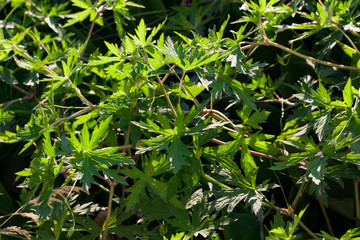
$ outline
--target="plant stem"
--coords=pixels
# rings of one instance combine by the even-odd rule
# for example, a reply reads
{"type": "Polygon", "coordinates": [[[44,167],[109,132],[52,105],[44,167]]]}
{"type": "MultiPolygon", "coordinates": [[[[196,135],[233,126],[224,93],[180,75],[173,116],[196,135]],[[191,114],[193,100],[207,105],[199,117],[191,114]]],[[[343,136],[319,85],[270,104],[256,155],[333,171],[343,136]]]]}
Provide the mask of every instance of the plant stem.
{"type": "Polygon", "coordinates": [[[210,115],[214,117],[215,119],[225,122],[229,123],[229,124],[232,128],[236,129],[236,127],[234,123],[222,113],[221,112],[214,109],[211,109],[210,111],[210,115]]]}
{"type": "Polygon", "coordinates": [[[334,236],[334,233],[331,225],[330,220],[328,216],[325,208],[322,202],[318,197],[317,200],[320,206],[320,208],[324,217],[326,224],[331,235],[332,236],[334,236]]]}
{"type": "Polygon", "coordinates": [[[183,71],[182,77],[181,77],[179,86],[179,90],[178,103],[180,107],[181,104],[181,99],[182,85],[186,72],[187,71],[183,71]]]}
{"type": "Polygon", "coordinates": [[[301,221],[300,219],[299,224],[312,238],[317,239],[319,238],[305,225],[305,224],[301,222],[301,221]]]}
{"type": "Polygon", "coordinates": [[[221,183],[208,175],[204,173],[202,173],[202,176],[209,181],[217,185],[222,188],[227,190],[231,190],[233,188],[231,188],[226,185],[222,183],[221,183]]]}
{"type": "MultiPolygon", "coordinates": [[[[175,117],[177,116],[177,114],[174,108],[163,84],[161,79],[160,79],[159,75],[156,74],[156,78],[165,96],[167,102],[172,112],[175,117]]],[[[146,52],[144,48],[143,50],[145,59],[145,62],[154,72],[155,70],[152,66],[148,61],[148,57],[146,52]]],[[[166,77],[165,75],[164,79],[166,77]]]]}
{"type": "Polygon", "coordinates": [[[108,232],[108,228],[111,212],[112,203],[113,199],[114,191],[116,184],[115,182],[109,179],[108,182],[108,183],[110,187],[109,193],[108,208],[106,217],[105,228],[103,236],[103,239],[106,240],[107,232],[108,232]]]}
{"type": "Polygon", "coordinates": [[[360,53],[358,49],[354,43],[348,35],[340,28],[336,25],[334,24],[332,24],[332,26],[339,30],[346,38],[350,43],[355,50],[360,57],[360,53]]]}
{"type": "MultiPolygon", "coordinates": [[[[176,66],[175,63],[170,69],[170,73],[167,73],[163,78],[161,81],[163,83],[164,83],[171,73],[172,72],[173,72],[176,66]]],[[[161,85],[157,86],[153,92],[152,97],[154,97],[157,90],[158,90],[160,86],[161,85]]]]}
{"type": "Polygon", "coordinates": [[[33,94],[30,93],[21,88],[14,84],[10,83],[9,84],[9,85],[22,93],[28,96],[32,96],[33,94]]]}
{"type": "Polygon", "coordinates": [[[250,44],[247,46],[241,47],[241,50],[248,49],[249,47],[256,46],[272,46],[283,50],[290,53],[307,60],[324,65],[337,68],[355,71],[360,71],[360,68],[353,67],[340,64],[337,64],[321,60],[302,54],[291,49],[274,42],[268,41],[264,41],[266,42],[260,42],[256,43],[250,42],[241,42],[243,43],[250,44]]]}
{"type": "MultiPolygon", "coordinates": [[[[349,31],[350,33],[358,38],[360,38],[360,34],[354,31],[350,30],[349,31]]],[[[332,20],[331,23],[336,25],[337,26],[342,27],[344,26],[340,23],[336,21],[332,20]]]]}
{"type": "Polygon", "coordinates": [[[307,184],[305,181],[304,183],[302,183],[298,191],[292,204],[291,205],[292,208],[295,209],[298,202],[303,193],[304,189],[306,188],[307,184]]]}
{"type": "Polygon", "coordinates": [[[95,22],[100,13],[104,11],[106,6],[102,5],[98,8],[96,8],[96,14],[92,22],[88,33],[87,38],[85,42],[85,46],[84,44],[83,49],[78,59],[78,63],[81,60],[86,49],[86,47],[88,43],[94,28],[95,22]]]}
{"type": "Polygon", "coordinates": [[[86,113],[95,109],[99,107],[97,106],[91,106],[89,107],[88,107],[77,112],[67,117],[61,118],[57,120],[57,121],[52,124],[51,125],[51,126],[56,127],[60,124],[62,124],[64,122],[69,120],[86,113]]]}
{"type": "Polygon", "coordinates": [[[355,201],[356,217],[358,219],[360,219],[360,208],[359,191],[358,186],[359,184],[357,180],[354,180],[353,183],[354,189],[355,201]]]}

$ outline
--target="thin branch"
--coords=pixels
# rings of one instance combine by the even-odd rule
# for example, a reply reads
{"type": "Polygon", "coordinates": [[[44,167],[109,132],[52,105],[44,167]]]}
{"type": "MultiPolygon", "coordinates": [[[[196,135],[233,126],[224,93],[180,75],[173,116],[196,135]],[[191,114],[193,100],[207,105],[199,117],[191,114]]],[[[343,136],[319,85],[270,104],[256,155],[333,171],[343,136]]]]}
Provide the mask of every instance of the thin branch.
{"type": "Polygon", "coordinates": [[[8,107],[9,107],[13,104],[17,102],[21,102],[25,100],[30,99],[30,97],[28,96],[24,96],[26,97],[10,100],[12,101],[6,102],[6,106],[5,103],[0,104],[0,108],[1,107],[4,105],[5,105],[2,110],[4,112],[6,111],[8,107]]]}
{"type": "Polygon", "coordinates": [[[324,217],[326,224],[331,235],[331,236],[335,236],[331,225],[330,220],[328,216],[325,208],[324,205],[320,199],[318,198],[317,200],[320,206],[321,211],[324,217]]]}
{"type": "Polygon", "coordinates": [[[83,49],[78,59],[78,62],[82,59],[83,55],[84,54],[88,43],[90,38],[93,31],[94,26],[97,18],[101,12],[102,12],[106,9],[104,5],[102,5],[98,8],[96,8],[96,14],[93,20],[88,33],[87,38],[85,42],[85,46],[84,44],[83,49]]]}
{"type": "Polygon", "coordinates": [[[57,121],[52,124],[51,125],[51,126],[56,127],[61,124],[65,122],[66,121],[70,120],[74,118],[82,115],[99,107],[97,106],[92,106],[88,107],[77,112],[67,117],[61,118],[57,120],[57,121]]]}
{"type": "Polygon", "coordinates": [[[318,238],[305,224],[300,221],[299,220],[299,225],[314,239],[318,239],[318,238]]]}
{"type": "Polygon", "coordinates": [[[16,85],[12,83],[9,83],[9,85],[22,93],[28,96],[32,96],[33,94],[30,93],[16,85]]]}
{"type": "Polygon", "coordinates": [[[202,173],[202,176],[210,182],[215,184],[224,189],[228,190],[233,189],[231,188],[226,185],[222,183],[221,183],[210,176],[204,173],[202,173]]]}
{"type": "Polygon", "coordinates": [[[355,50],[360,57],[360,53],[358,49],[354,43],[348,35],[340,28],[336,25],[334,24],[332,24],[332,26],[339,30],[346,38],[350,43],[355,50]]]}
{"type": "Polygon", "coordinates": [[[358,185],[359,185],[357,180],[355,180],[353,181],[354,189],[355,201],[356,217],[358,219],[360,219],[360,207],[359,192],[358,185]]]}
{"type": "Polygon", "coordinates": [[[178,100],[178,104],[181,105],[181,99],[182,85],[186,72],[187,71],[183,71],[182,78],[181,76],[179,87],[179,93],[178,100]]]}
{"type": "MultiPolygon", "coordinates": [[[[169,97],[163,84],[163,83],[158,74],[156,74],[156,78],[165,96],[167,102],[174,116],[177,116],[177,114],[169,97]]],[[[149,66],[152,71],[156,71],[155,70],[152,65],[148,62],[148,57],[146,52],[144,48],[143,50],[145,59],[145,63],[149,66]]]]}
{"type": "Polygon", "coordinates": [[[343,69],[355,71],[360,71],[360,68],[348,66],[340,64],[337,64],[321,60],[302,54],[291,49],[274,42],[269,41],[265,42],[261,42],[257,43],[249,42],[241,42],[249,45],[242,47],[241,46],[241,50],[244,50],[249,48],[253,46],[272,46],[283,50],[290,53],[307,60],[324,65],[341,69],[343,69]]]}
{"type": "Polygon", "coordinates": [[[109,222],[110,220],[111,211],[113,198],[114,191],[116,184],[116,183],[109,179],[108,180],[108,181],[110,188],[109,194],[108,207],[106,218],[105,228],[103,236],[103,239],[105,240],[107,235],[109,222]]]}
{"type": "MultiPolygon", "coordinates": [[[[360,38],[360,34],[352,30],[349,30],[349,32],[353,35],[358,38],[360,38]]],[[[342,28],[344,26],[342,24],[336,21],[332,20],[331,23],[336,25],[342,28]]]]}
{"type": "Polygon", "coordinates": [[[307,183],[303,182],[305,183],[302,183],[298,191],[292,204],[291,205],[292,208],[295,209],[298,202],[303,193],[305,188],[307,187],[307,183]]]}

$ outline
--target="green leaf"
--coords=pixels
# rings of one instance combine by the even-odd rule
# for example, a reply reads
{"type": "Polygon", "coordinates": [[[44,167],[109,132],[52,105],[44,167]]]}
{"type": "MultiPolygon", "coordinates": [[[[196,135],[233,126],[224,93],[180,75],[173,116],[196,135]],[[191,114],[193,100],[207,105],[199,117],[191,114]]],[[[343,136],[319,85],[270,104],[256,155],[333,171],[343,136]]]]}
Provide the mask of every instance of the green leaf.
{"type": "Polygon", "coordinates": [[[88,191],[92,185],[90,184],[95,182],[93,177],[91,176],[99,174],[98,173],[98,171],[95,165],[95,164],[88,154],[78,154],[74,157],[76,158],[76,162],[82,162],[82,165],[80,171],[82,174],[80,181],[82,183],[82,188],[86,191],[88,191]]]}
{"type": "Polygon", "coordinates": [[[244,103],[255,111],[257,111],[257,108],[254,102],[254,100],[251,96],[252,90],[248,89],[244,84],[231,78],[230,83],[231,81],[231,87],[235,93],[237,97],[243,101],[244,103]]]}
{"type": "Polygon", "coordinates": [[[17,82],[15,78],[11,73],[10,69],[6,68],[2,66],[0,66],[0,80],[3,81],[8,84],[16,84],[17,82]]]}
{"type": "Polygon", "coordinates": [[[74,6],[76,6],[80,8],[87,9],[92,8],[92,4],[90,0],[70,0],[72,1],[74,6]]]}
{"type": "Polygon", "coordinates": [[[354,98],[352,90],[352,83],[350,78],[349,77],[347,84],[345,86],[343,92],[342,90],[343,96],[343,98],[346,104],[349,108],[351,108],[353,104],[354,98]]]}
{"type": "Polygon", "coordinates": [[[255,188],[257,172],[257,167],[255,162],[252,157],[246,144],[244,140],[241,147],[242,148],[241,153],[241,162],[242,170],[244,171],[245,177],[251,184],[253,188],[255,188]]]}
{"type": "Polygon", "coordinates": [[[81,152],[83,148],[82,144],[81,144],[75,136],[73,132],[70,132],[70,138],[68,138],[69,141],[73,148],[76,148],[74,149],[78,152],[81,152]]]}
{"type": "Polygon", "coordinates": [[[261,110],[263,111],[254,112],[244,123],[256,129],[263,129],[258,125],[261,123],[262,123],[266,122],[268,115],[269,117],[270,112],[266,112],[265,110],[261,110]]]}
{"type": "Polygon", "coordinates": [[[326,134],[329,127],[329,123],[331,119],[331,112],[325,112],[324,114],[315,120],[314,128],[317,135],[319,139],[319,141],[322,141],[326,134]]]}
{"type": "Polygon", "coordinates": [[[190,156],[190,152],[187,148],[185,144],[177,137],[175,137],[169,147],[168,152],[168,158],[171,164],[171,166],[173,169],[174,173],[177,173],[185,164],[186,166],[186,157],[190,156]]]}
{"type": "Polygon", "coordinates": [[[84,123],[82,130],[81,129],[81,134],[79,136],[80,141],[82,145],[82,148],[86,151],[87,151],[91,150],[90,145],[90,137],[88,129],[87,123],[84,123]]]}
{"type": "Polygon", "coordinates": [[[141,198],[146,196],[146,191],[145,193],[146,187],[146,182],[145,178],[142,177],[136,181],[132,186],[126,189],[126,192],[130,192],[130,194],[126,199],[126,204],[125,202],[126,208],[128,210],[132,209],[135,205],[140,203],[140,200],[141,198]]]}
{"type": "Polygon", "coordinates": [[[94,9],[89,8],[89,9],[84,10],[80,12],[78,12],[72,15],[73,17],[73,19],[72,20],[68,20],[66,24],[62,27],[64,28],[68,27],[78,22],[80,22],[87,18],[93,11],[97,11],[94,9]]]}
{"type": "Polygon", "coordinates": [[[109,127],[109,125],[112,119],[112,115],[100,122],[99,126],[96,126],[92,134],[90,142],[90,149],[94,149],[98,146],[100,145],[100,141],[104,139],[106,137],[109,127]]]}
{"type": "Polygon", "coordinates": [[[118,175],[119,171],[115,169],[104,169],[102,170],[104,174],[104,175],[108,177],[108,178],[112,178],[115,181],[126,186],[128,186],[128,184],[124,179],[124,177],[118,175]]]}
{"type": "Polygon", "coordinates": [[[319,90],[318,92],[323,99],[324,99],[325,103],[330,103],[331,101],[330,95],[328,94],[326,89],[325,88],[321,83],[320,81],[319,83],[319,90]]]}
{"type": "Polygon", "coordinates": [[[107,47],[111,53],[115,55],[121,59],[124,56],[122,56],[123,54],[118,47],[117,44],[115,44],[109,43],[105,41],[106,42],[104,42],[107,47]]]}
{"type": "Polygon", "coordinates": [[[129,36],[133,38],[133,39],[139,46],[144,47],[146,46],[146,34],[147,32],[145,23],[144,19],[141,19],[139,23],[139,24],[135,30],[136,36],[135,35],[129,34],[129,36]]]}
{"type": "MultiPolygon", "coordinates": [[[[320,156],[321,157],[317,157],[307,164],[306,167],[309,171],[310,169],[309,177],[313,180],[311,181],[317,185],[318,185],[324,180],[325,170],[326,160],[324,157],[320,156]]],[[[320,152],[319,154],[321,154],[320,152]]]]}
{"type": "Polygon", "coordinates": [[[56,159],[55,158],[55,146],[52,146],[51,143],[50,132],[49,128],[47,128],[44,133],[44,138],[43,142],[44,150],[45,154],[52,160],[56,159]]]}

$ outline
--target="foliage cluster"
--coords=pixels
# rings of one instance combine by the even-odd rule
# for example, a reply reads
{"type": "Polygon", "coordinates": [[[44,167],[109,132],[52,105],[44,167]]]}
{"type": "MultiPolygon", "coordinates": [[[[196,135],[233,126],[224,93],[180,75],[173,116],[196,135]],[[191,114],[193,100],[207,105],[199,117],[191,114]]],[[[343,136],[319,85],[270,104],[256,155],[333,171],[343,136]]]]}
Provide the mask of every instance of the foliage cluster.
{"type": "Polygon", "coordinates": [[[350,239],[360,236],[357,228],[360,215],[358,184],[360,159],[360,109],[358,105],[360,94],[360,53],[357,47],[360,42],[360,2],[356,0],[283,0],[234,0],[154,1],[150,4],[124,0],[97,0],[46,1],[0,0],[0,147],[1,151],[0,218],[0,238],[43,239],[320,239],[350,239]]]}

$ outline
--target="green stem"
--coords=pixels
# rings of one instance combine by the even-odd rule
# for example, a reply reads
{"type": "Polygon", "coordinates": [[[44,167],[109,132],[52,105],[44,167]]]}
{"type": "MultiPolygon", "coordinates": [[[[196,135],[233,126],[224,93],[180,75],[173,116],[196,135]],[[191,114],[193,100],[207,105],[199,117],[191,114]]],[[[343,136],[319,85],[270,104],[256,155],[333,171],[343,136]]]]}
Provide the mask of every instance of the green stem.
{"type": "Polygon", "coordinates": [[[65,122],[79,116],[84,114],[97,108],[99,107],[97,106],[91,106],[89,107],[88,107],[77,112],[67,117],[61,118],[57,120],[57,121],[52,124],[51,125],[51,126],[56,127],[65,122]]]}
{"type": "Polygon", "coordinates": [[[305,224],[300,221],[299,220],[299,225],[314,239],[318,239],[318,238],[305,224]]]}
{"type": "Polygon", "coordinates": [[[302,183],[297,193],[293,202],[291,206],[294,210],[295,209],[298,202],[303,193],[304,189],[307,187],[307,183],[303,182],[305,183],[302,183]]]}
{"type": "Polygon", "coordinates": [[[114,181],[110,180],[108,180],[108,181],[110,188],[109,194],[108,207],[106,218],[105,231],[104,229],[103,239],[106,240],[107,232],[108,232],[108,228],[111,212],[112,203],[113,199],[114,191],[116,184],[114,181]]]}
{"type": "MultiPolygon", "coordinates": [[[[177,116],[177,114],[174,107],[173,106],[171,101],[165,89],[161,79],[160,79],[159,75],[156,74],[156,78],[165,96],[167,102],[172,112],[175,117],[177,116]]],[[[144,48],[143,50],[145,59],[145,62],[154,72],[155,70],[152,66],[148,61],[148,57],[146,52],[144,48]]]]}
{"type": "Polygon", "coordinates": [[[181,104],[181,99],[182,85],[186,72],[187,71],[184,71],[180,80],[179,88],[179,92],[178,101],[179,107],[181,104]]]}
{"type": "Polygon", "coordinates": [[[209,181],[217,185],[222,188],[227,190],[231,190],[233,188],[231,188],[226,185],[222,183],[221,183],[208,175],[204,173],[202,173],[202,176],[209,181]]]}
{"type": "Polygon", "coordinates": [[[88,33],[87,38],[85,42],[85,44],[81,53],[78,59],[78,63],[81,60],[84,53],[86,49],[86,47],[88,43],[94,28],[95,22],[100,13],[104,11],[106,9],[104,5],[103,5],[98,8],[96,8],[96,14],[93,20],[88,33]]]}
{"type": "Polygon", "coordinates": [[[5,18],[4,21],[5,23],[7,20],[13,13],[23,2],[24,1],[21,1],[13,8],[12,9],[5,18]]]}

